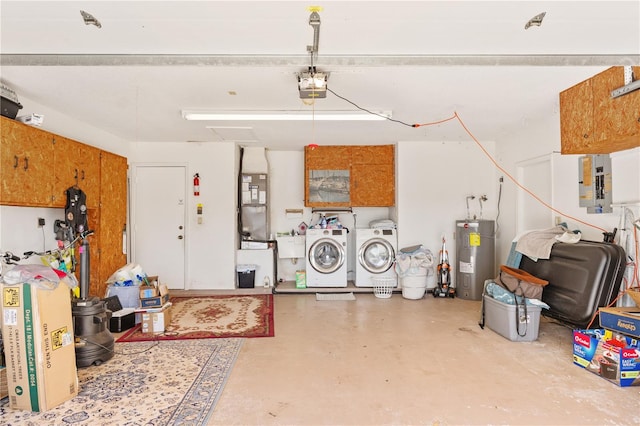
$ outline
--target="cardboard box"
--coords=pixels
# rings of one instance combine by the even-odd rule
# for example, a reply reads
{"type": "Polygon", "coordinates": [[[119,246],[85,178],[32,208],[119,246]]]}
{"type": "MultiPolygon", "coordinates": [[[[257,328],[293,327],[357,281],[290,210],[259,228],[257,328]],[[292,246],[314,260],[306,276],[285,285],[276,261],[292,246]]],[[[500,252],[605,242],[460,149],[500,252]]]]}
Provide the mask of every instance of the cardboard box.
{"type": "Polygon", "coordinates": [[[62,403],[76,396],[78,392],[78,381],[71,309],[71,295],[69,287],[62,282],[51,289],[45,288],[51,283],[28,284],[14,285],[0,284],[3,323],[2,332],[4,341],[9,399],[11,408],[35,411],[45,411],[62,403]]]}
{"type": "Polygon", "coordinates": [[[161,333],[165,331],[171,320],[171,303],[167,303],[159,308],[137,309],[136,312],[141,314],[141,333],[161,333]]]}
{"type": "Polygon", "coordinates": [[[575,364],[622,387],[631,386],[640,386],[640,341],[605,329],[591,329],[589,330],[573,330],[573,359],[575,364]]]}
{"type": "Polygon", "coordinates": [[[139,287],[139,291],[140,299],[146,298],[150,298],[158,296],[159,294],[158,288],[154,286],[153,286],[144,285],[139,287]]]}
{"type": "Polygon", "coordinates": [[[610,308],[599,308],[599,319],[601,327],[627,335],[640,340],[640,307],[612,307],[610,308]]]}
{"type": "Polygon", "coordinates": [[[2,366],[1,368],[0,366],[0,399],[2,399],[8,396],[7,374],[7,372],[6,367],[2,366]]]}
{"type": "Polygon", "coordinates": [[[146,308],[151,307],[161,307],[165,305],[169,300],[169,292],[168,287],[164,284],[160,284],[158,287],[158,295],[153,297],[143,298],[140,299],[140,307],[146,308]]]}
{"type": "Polygon", "coordinates": [[[516,306],[499,301],[488,295],[483,295],[485,324],[492,330],[506,338],[512,341],[535,341],[538,337],[541,306],[526,305],[526,311],[523,305],[516,306]]]}

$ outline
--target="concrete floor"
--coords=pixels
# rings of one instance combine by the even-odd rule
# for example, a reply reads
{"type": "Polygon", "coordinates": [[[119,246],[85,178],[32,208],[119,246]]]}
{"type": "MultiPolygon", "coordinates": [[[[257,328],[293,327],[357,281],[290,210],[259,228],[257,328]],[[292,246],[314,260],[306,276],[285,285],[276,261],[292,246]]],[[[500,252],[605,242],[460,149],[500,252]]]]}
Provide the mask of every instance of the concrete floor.
{"type": "Polygon", "coordinates": [[[573,364],[571,329],[541,317],[538,341],[530,342],[512,342],[490,330],[478,327],[480,302],[457,299],[435,299],[429,295],[420,300],[409,300],[396,293],[390,299],[379,299],[370,294],[356,294],[356,301],[317,301],[314,294],[275,294],[275,337],[247,339],[209,422],[210,425],[458,425],[462,424],[615,425],[640,424],[640,387],[621,388],[573,364]]]}

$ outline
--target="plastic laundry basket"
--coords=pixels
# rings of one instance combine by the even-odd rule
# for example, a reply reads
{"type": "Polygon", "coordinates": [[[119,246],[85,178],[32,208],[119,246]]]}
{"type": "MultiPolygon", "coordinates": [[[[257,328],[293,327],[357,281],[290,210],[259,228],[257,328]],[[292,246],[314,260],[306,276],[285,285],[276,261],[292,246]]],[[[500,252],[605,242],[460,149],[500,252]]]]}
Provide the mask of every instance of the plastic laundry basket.
{"type": "Polygon", "coordinates": [[[372,277],[373,288],[374,294],[377,298],[389,298],[392,296],[393,290],[396,284],[396,280],[394,278],[372,277]]]}

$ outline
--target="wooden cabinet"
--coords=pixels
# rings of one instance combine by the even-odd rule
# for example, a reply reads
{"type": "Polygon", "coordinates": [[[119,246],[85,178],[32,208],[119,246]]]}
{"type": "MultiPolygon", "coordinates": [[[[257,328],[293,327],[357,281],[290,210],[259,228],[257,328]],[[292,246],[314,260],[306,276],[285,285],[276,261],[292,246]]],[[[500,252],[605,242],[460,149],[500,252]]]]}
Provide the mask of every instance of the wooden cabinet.
{"type": "Polygon", "coordinates": [[[100,161],[101,165],[100,184],[100,214],[98,220],[98,250],[99,258],[98,267],[93,269],[97,274],[97,278],[91,282],[90,293],[103,297],[106,290],[106,280],[117,270],[127,263],[126,254],[123,253],[123,233],[126,229],[127,184],[127,159],[118,155],[102,151],[100,161]]]}
{"type": "Polygon", "coordinates": [[[395,202],[395,147],[391,145],[372,145],[370,146],[320,146],[313,148],[305,147],[305,205],[312,207],[340,207],[393,206],[395,202]]]}
{"type": "Polygon", "coordinates": [[[53,207],[64,207],[66,203],[66,190],[74,185],[79,187],[86,195],[87,208],[98,208],[100,201],[100,149],[81,143],[71,139],[56,135],[54,139],[55,150],[54,155],[55,172],[53,202],[53,207]]]}
{"type": "MultiPolygon", "coordinates": [[[[611,98],[610,94],[612,90],[624,86],[624,71],[622,66],[610,68],[560,93],[561,154],[605,154],[640,146],[640,90],[615,98],[611,98]]],[[[632,68],[636,79],[640,78],[640,65],[632,68]]]]}
{"type": "MultiPolygon", "coordinates": [[[[122,233],[126,225],[127,199],[127,159],[80,142],[51,133],[4,117],[0,117],[1,136],[0,145],[0,179],[2,183],[0,190],[0,205],[65,208],[66,204],[66,190],[70,187],[76,185],[85,192],[87,199],[87,222],[94,234],[88,237],[90,256],[90,272],[89,295],[103,297],[106,289],[106,281],[112,273],[126,264],[126,257],[122,249],[122,233]]],[[[78,262],[77,274],[79,278],[79,249],[75,249],[78,262]]]]}
{"type": "Polygon", "coordinates": [[[0,151],[0,175],[2,184],[0,190],[0,204],[11,205],[50,206],[52,199],[53,177],[53,142],[51,134],[41,130],[1,116],[0,126],[1,130],[0,151]]]}
{"type": "Polygon", "coordinates": [[[351,178],[352,188],[351,200],[353,206],[393,206],[395,203],[395,162],[394,158],[395,150],[393,145],[383,145],[379,146],[353,146],[351,150],[352,156],[351,178]]]}

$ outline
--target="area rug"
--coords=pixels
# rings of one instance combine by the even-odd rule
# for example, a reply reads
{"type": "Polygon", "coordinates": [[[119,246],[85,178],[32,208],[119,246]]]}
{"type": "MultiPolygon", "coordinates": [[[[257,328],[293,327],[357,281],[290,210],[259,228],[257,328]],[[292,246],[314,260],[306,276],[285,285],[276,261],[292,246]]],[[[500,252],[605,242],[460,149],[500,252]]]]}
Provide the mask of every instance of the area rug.
{"type": "Polygon", "coordinates": [[[8,426],[27,425],[75,425],[79,426],[110,425],[202,425],[206,424],[221,394],[245,339],[228,339],[125,343],[115,343],[115,357],[101,365],[78,369],[79,392],[76,397],[43,413],[10,409],[7,397],[0,402],[0,423],[8,426]]]}
{"type": "Polygon", "coordinates": [[[142,332],[139,324],[121,336],[117,341],[122,342],[162,340],[200,339],[215,338],[244,337],[274,337],[273,306],[273,294],[258,294],[256,295],[228,295],[193,297],[171,297],[171,320],[164,333],[151,334],[142,332]]]}
{"type": "Polygon", "coordinates": [[[351,301],[356,300],[356,296],[352,293],[316,293],[316,301],[351,301]]]}

